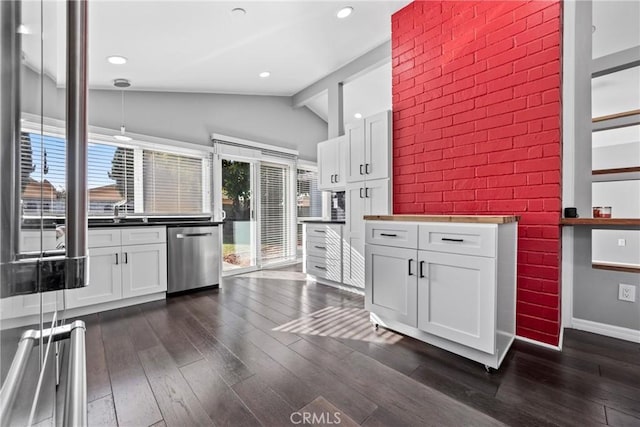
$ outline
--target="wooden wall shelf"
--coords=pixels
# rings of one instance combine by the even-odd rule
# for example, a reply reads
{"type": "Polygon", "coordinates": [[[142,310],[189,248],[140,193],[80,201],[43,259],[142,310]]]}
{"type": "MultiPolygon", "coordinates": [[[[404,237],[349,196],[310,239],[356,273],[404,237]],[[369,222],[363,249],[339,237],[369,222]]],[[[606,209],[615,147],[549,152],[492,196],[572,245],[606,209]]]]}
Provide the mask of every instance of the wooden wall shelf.
{"type": "Polygon", "coordinates": [[[632,116],[640,114],[640,109],[636,110],[633,110],[625,112],[609,115],[598,117],[592,119],[592,122],[595,123],[603,121],[616,119],[626,117],[632,116]]]}
{"type": "Polygon", "coordinates": [[[640,266],[632,265],[615,264],[603,263],[597,263],[592,263],[592,268],[601,270],[605,270],[621,272],[640,273],[640,266]]]}
{"type": "Polygon", "coordinates": [[[618,174],[640,172],[640,165],[635,167],[617,168],[593,170],[591,175],[618,174]]]}
{"type": "Polygon", "coordinates": [[[579,226],[583,225],[588,226],[595,226],[593,225],[602,226],[640,226],[640,218],[562,218],[561,221],[561,225],[568,226],[579,226]]]}

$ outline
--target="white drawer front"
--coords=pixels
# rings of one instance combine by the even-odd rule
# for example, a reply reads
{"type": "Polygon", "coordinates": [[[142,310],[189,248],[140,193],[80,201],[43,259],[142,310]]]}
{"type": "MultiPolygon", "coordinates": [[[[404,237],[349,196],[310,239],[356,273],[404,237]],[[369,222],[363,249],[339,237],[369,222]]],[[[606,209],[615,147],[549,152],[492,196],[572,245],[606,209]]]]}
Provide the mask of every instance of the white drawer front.
{"type": "Polygon", "coordinates": [[[101,228],[95,229],[91,228],[93,229],[89,229],[88,236],[88,244],[89,248],[112,247],[121,245],[121,234],[120,229],[108,228],[101,228]]]}
{"type": "Polygon", "coordinates": [[[309,238],[317,237],[320,238],[340,238],[342,233],[342,224],[305,224],[308,239],[309,238]]]}
{"type": "Polygon", "coordinates": [[[306,269],[307,273],[315,276],[336,282],[342,282],[342,265],[340,260],[325,259],[308,255],[306,262],[306,269]]]}
{"type": "Polygon", "coordinates": [[[322,238],[315,237],[306,239],[306,250],[307,256],[313,256],[330,259],[340,260],[342,255],[342,241],[338,238],[322,238]]]}
{"type": "Polygon", "coordinates": [[[122,235],[122,245],[138,245],[145,244],[166,243],[166,228],[163,226],[156,227],[150,226],[134,228],[125,228],[121,229],[122,235]]]}
{"type": "Polygon", "coordinates": [[[388,221],[366,221],[366,236],[365,240],[366,244],[371,244],[398,247],[416,249],[418,246],[418,225],[414,223],[395,223],[388,221]]]}
{"type": "Polygon", "coordinates": [[[42,231],[42,236],[40,230],[20,230],[20,237],[21,242],[20,251],[23,252],[36,252],[47,251],[56,249],[56,230],[46,230],[42,231]]]}
{"type": "Polygon", "coordinates": [[[496,257],[496,246],[497,224],[419,224],[419,249],[439,252],[490,257],[496,257]]]}

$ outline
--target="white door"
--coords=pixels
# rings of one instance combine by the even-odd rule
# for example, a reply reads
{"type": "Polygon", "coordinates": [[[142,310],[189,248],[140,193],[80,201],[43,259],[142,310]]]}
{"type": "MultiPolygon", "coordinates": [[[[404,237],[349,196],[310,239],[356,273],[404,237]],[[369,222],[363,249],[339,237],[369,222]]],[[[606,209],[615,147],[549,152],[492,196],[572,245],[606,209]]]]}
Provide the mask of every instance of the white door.
{"type": "Polygon", "coordinates": [[[366,245],[365,298],[365,309],[390,320],[394,320],[413,327],[417,326],[417,286],[418,268],[417,251],[413,249],[400,248],[376,245],[366,245]]]}
{"type": "Polygon", "coordinates": [[[95,248],[89,250],[89,284],[83,288],[66,290],[66,300],[67,308],[75,308],[117,300],[122,298],[122,272],[121,268],[123,260],[119,247],[95,248]]]}
{"type": "Polygon", "coordinates": [[[144,245],[122,246],[122,294],[123,298],[127,298],[167,291],[167,257],[165,244],[153,244],[151,245],[144,245]]]}
{"type": "Polygon", "coordinates": [[[387,111],[365,118],[365,174],[367,180],[390,178],[390,172],[391,139],[390,128],[390,112],[387,111]]]}
{"type": "Polygon", "coordinates": [[[418,251],[418,328],[432,334],[491,354],[495,353],[495,316],[496,284],[495,259],[490,258],[425,251],[418,251]]]}
{"type": "Polygon", "coordinates": [[[390,212],[390,179],[382,179],[380,180],[366,181],[365,197],[366,203],[365,211],[364,215],[388,215],[390,212]]]}
{"type": "Polygon", "coordinates": [[[345,139],[346,147],[347,160],[346,163],[346,179],[347,183],[362,181],[365,179],[365,132],[364,120],[359,120],[349,125],[345,130],[346,141],[345,139]]]}

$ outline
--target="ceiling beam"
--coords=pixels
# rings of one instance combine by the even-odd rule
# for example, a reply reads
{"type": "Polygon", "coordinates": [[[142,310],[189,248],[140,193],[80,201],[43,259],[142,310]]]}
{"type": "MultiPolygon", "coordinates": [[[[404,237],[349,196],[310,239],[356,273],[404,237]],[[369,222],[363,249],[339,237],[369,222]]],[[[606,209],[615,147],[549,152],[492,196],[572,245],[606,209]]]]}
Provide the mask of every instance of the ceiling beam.
{"type": "Polygon", "coordinates": [[[310,100],[316,96],[332,88],[336,88],[339,84],[346,83],[371,70],[391,61],[391,41],[389,40],[359,57],[314,83],[293,95],[292,99],[292,103],[295,108],[302,107],[310,100]]]}

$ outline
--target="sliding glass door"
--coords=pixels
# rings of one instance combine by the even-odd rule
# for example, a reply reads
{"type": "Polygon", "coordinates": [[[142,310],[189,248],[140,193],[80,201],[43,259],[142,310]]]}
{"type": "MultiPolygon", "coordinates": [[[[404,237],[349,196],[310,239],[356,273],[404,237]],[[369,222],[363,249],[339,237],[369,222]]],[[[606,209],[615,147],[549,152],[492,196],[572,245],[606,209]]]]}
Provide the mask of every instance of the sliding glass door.
{"type": "Polygon", "coordinates": [[[293,261],[296,257],[295,237],[296,221],[293,200],[292,167],[286,164],[270,163],[262,162],[260,166],[260,230],[261,244],[260,248],[261,264],[265,266],[293,261]]]}
{"type": "Polygon", "coordinates": [[[257,242],[255,204],[255,192],[256,171],[255,162],[238,160],[231,158],[220,158],[221,182],[222,187],[220,204],[222,208],[224,220],[223,231],[223,273],[236,273],[254,270],[258,267],[257,256],[257,242]]]}

